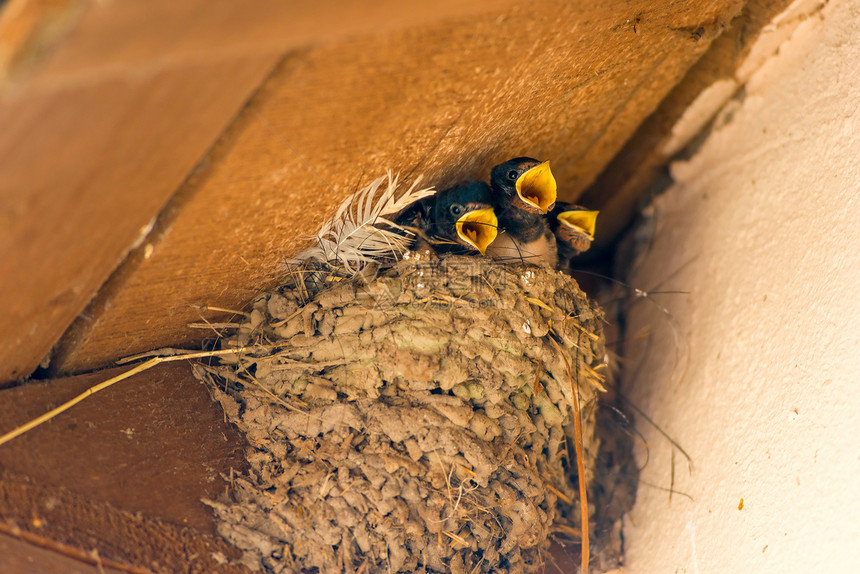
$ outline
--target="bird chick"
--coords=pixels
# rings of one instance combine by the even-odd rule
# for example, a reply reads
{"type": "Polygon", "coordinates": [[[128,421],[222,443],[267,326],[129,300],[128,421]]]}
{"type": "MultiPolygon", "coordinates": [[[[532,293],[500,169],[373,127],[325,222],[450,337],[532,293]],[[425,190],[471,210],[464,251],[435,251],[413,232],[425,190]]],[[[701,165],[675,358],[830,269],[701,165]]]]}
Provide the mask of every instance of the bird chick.
{"type": "Polygon", "coordinates": [[[494,167],[491,172],[491,185],[493,193],[493,203],[499,222],[499,235],[487,251],[488,255],[496,259],[537,263],[544,262],[554,268],[558,261],[556,240],[544,216],[556,203],[557,185],[548,163],[527,157],[519,157],[507,161],[494,167]]]}
{"type": "Polygon", "coordinates": [[[477,251],[483,255],[496,238],[498,231],[498,220],[493,208],[491,188],[485,183],[480,181],[468,181],[439,192],[414,204],[395,221],[399,225],[413,229],[419,239],[429,243],[437,252],[467,254],[477,251]]]}
{"type": "Polygon", "coordinates": [[[559,202],[548,216],[549,225],[557,240],[559,269],[569,272],[571,259],[588,250],[594,238],[598,211],[593,211],[577,205],[559,202]]]}

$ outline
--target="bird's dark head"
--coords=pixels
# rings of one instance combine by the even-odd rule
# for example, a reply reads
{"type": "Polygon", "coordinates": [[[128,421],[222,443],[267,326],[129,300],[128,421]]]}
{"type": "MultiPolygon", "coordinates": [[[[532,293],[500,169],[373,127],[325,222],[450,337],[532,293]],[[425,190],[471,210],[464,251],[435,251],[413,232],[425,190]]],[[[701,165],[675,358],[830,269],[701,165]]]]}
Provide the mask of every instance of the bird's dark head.
{"type": "Polygon", "coordinates": [[[507,161],[494,167],[491,173],[491,182],[493,191],[500,196],[501,200],[523,210],[534,213],[546,213],[552,209],[555,203],[557,195],[557,185],[550,169],[548,161],[544,162],[528,157],[519,157],[507,161]]]}
{"type": "Polygon", "coordinates": [[[486,183],[479,181],[470,181],[447,189],[436,194],[433,203],[429,207],[428,219],[431,223],[429,234],[454,242],[473,250],[477,250],[483,254],[488,246],[495,240],[498,232],[498,221],[492,206],[492,191],[486,183]]]}

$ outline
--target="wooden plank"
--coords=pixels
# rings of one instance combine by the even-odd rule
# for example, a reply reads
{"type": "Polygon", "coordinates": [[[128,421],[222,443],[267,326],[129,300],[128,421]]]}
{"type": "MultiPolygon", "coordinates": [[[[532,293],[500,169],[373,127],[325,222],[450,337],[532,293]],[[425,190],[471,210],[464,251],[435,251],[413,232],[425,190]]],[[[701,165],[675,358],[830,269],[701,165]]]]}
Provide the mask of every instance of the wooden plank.
{"type": "Polygon", "coordinates": [[[202,307],[240,308],[257,292],[274,286],[285,270],[283,258],[298,250],[343,197],[389,168],[405,174],[414,169],[427,175],[427,183],[443,186],[467,177],[486,177],[491,164],[522,154],[551,159],[564,199],[575,199],[599,172],[742,6],[738,1],[713,2],[706,8],[691,0],[656,6],[652,2],[568,3],[548,1],[518,3],[508,9],[320,47],[288,57],[207,158],[205,166],[183,187],[141,248],[136,250],[62,340],[52,369],[68,373],[107,364],[121,355],[167,345],[196,344],[202,333],[186,328],[187,322],[220,317],[202,307]],[[293,147],[331,184],[328,188],[289,148],[293,147]],[[289,146],[270,131],[264,122],[271,124],[289,146]]]}
{"type": "Polygon", "coordinates": [[[755,0],[747,3],[743,13],[734,20],[728,30],[717,39],[706,53],[666,97],[655,112],[646,119],[594,183],[584,192],[582,201],[601,210],[600,229],[595,241],[595,248],[609,246],[634,216],[638,200],[659,177],[662,169],[679,150],[667,147],[675,127],[691,104],[707,89],[721,80],[736,81],[735,73],[742,64],[765,27],[790,4],[790,0],[755,0]]]}
{"type": "Polygon", "coordinates": [[[26,538],[36,537],[90,554],[97,553],[101,558],[151,572],[170,574],[177,572],[207,574],[212,572],[241,574],[248,572],[245,568],[222,563],[222,559],[237,560],[241,553],[218,536],[187,527],[182,527],[141,514],[120,510],[109,504],[83,497],[60,487],[45,487],[6,473],[0,475],[0,521],[25,533],[26,538]]]}
{"type": "Polygon", "coordinates": [[[0,211],[0,324],[6,327],[0,349],[0,382],[28,375],[124,257],[228,121],[270,69],[274,58],[238,58],[157,71],[137,77],[122,77],[56,90],[27,89],[8,96],[0,103],[0,211]]]}
{"type": "MultiPolygon", "coordinates": [[[[138,374],[95,395],[63,414],[0,447],[0,470],[24,476],[42,486],[61,487],[89,499],[108,503],[118,508],[207,532],[214,532],[212,515],[199,499],[216,497],[226,486],[221,476],[245,469],[244,441],[223,419],[223,413],[211,400],[207,390],[193,377],[188,364],[168,363],[138,374]]],[[[61,404],[88,388],[127,369],[115,369],[37,384],[30,384],[0,391],[0,433],[4,433],[61,404]]]]}
{"type": "Polygon", "coordinates": [[[5,534],[0,534],[0,574],[7,574],[35,572],[42,574],[123,574],[128,570],[118,569],[91,561],[86,562],[60,553],[51,549],[45,548],[5,534]]]}
{"type": "MultiPolygon", "coordinates": [[[[211,555],[214,551],[236,558],[239,553],[215,536],[214,519],[200,498],[217,498],[228,487],[223,477],[246,470],[244,439],[224,421],[220,408],[212,402],[206,389],[191,375],[189,364],[171,363],[158,366],[100,392],[61,415],[0,447],[0,522],[14,526],[31,535],[69,545],[89,553],[96,549],[100,557],[159,571],[192,571],[196,572],[225,571],[211,555]]],[[[92,386],[125,370],[117,369],[0,390],[0,434],[56,406],[92,386]]]]}
{"type": "Polygon", "coordinates": [[[83,17],[52,50],[41,50],[38,38],[49,23],[9,17],[11,8],[27,7],[49,19],[55,13],[19,0],[3,11],[5,27],[16,32],[0,88],[0,256],[0,322],[5,328],[0,340],[0,382],[23,378],[30,374],[127,254],[147,233],[149,225],[285,51],[307,44],[379,29],[390,30],[423,19],[444,19],[447,13],[467,14],[503,3],[490,0],[468,7],[452,0],[426,1],[413,6],[395,2],[263,2],[250,4],[237,0],[174,2],[170,0],[70,3],[62,10],[66,21],[86,7],[83,17]]]}
{"type": "MultiPolygon", "coordinates": [[[[240,554],[217,537],[210,514],[200,503],[199,498],[216,498],[227,486],[221,475],[246,471],[242,439],[223,421],[222,411],[209,399],[207,391],[191,375],[188,365],[173,363],[156,367],[95,395],[55,419],[0,447],[0,573],[37,572],[52,573],[140,572],[139,568],[161,572],[245,572],[239,567],[221,565],[211,555],[215,551],[235,560],[240,554]]],[[[116,369],[0,390],[0,434],[125,369],[116,369]]],[[[553,544],[546,571],[569,570],[575,565],[573,552],[553,544]]]]}
{"type": "Polygon", "coordinates": [[[465,3],[460,0],[420,0],[404,3],[399,0],[318,0],[312,3],[299,0],[249,3],[241,0],[127,0],[113,3],[95,2],[58,53],[44,63],[37,76],[27,81],[66,82],[124,72],[165,60],[174,64],[204,60],[214,60],[227,55],[235,56],[265,53],[280,53],[363,34],[380,34],[424,23],[443,20],[452,16],[463,18],[498,9],[516,0],[482,0],[465,3]]]}
{"type": "Polygon", "coordinates": [[[4,84],[30,67],[35,65],[73,28],[88,5],[90,0],[8,0],[0,11],[0,85],[4,84]]]}

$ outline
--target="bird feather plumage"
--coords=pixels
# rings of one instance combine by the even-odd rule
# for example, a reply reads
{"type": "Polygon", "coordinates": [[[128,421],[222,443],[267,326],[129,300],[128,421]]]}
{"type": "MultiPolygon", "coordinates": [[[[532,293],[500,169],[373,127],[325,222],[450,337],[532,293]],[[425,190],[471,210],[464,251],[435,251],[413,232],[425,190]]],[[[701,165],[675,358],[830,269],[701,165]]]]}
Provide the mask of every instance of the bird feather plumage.
{"type": "Polygon", "coordinates": [[[402,194],[397,195],[399,178],[389,170],[387,174],[378,178],[343,201],[330,219],[324,223],[320,230],[313,238],[316,243],[290,259],[291,263],[316,262],[342,267],[346,273],[355,273],[371,262],[389,261],[395,259],[408,249],[412,241],[412,232],[394,223],[393,219],[413,203],[436,193],[432,187],[419,189],[420,177],[402,194]]]}

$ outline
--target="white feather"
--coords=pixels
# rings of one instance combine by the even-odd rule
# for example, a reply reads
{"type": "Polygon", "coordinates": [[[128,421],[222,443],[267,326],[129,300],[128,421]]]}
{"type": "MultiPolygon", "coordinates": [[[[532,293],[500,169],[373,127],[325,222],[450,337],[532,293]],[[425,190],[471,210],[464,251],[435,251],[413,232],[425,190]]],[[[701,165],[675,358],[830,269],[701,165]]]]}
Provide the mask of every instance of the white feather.
{"type": "Polygon", "coordinates": [[[294,263],[312,261],[342,266],[347,273],[355,273],[371,261],[391,261],[407,250],[412,240],[410,232],[393,223],[391,219],[414,202],[434,194],[434,188],[416,189],[421,180],[419,176],[409,189],[395,199],[398,179],[390,170],[386,176],[380,177],[342,202],[331,219],[325,223],[314,238],[316,244],[299,253],[290,261],[294,263]],[[387,179],[387,188],[378,195],[378,191],[387,179]],[[396,234],[393,229],[401,231],[396,234]]]}

